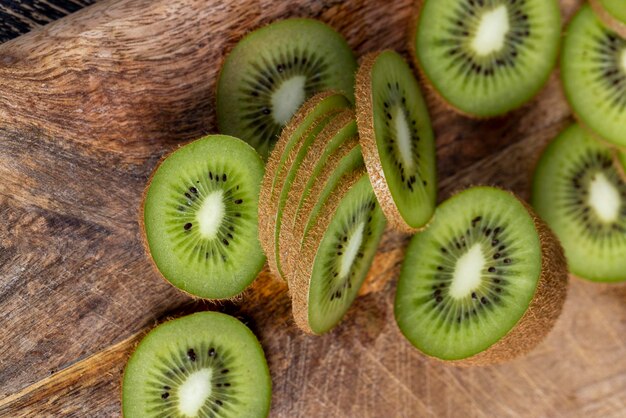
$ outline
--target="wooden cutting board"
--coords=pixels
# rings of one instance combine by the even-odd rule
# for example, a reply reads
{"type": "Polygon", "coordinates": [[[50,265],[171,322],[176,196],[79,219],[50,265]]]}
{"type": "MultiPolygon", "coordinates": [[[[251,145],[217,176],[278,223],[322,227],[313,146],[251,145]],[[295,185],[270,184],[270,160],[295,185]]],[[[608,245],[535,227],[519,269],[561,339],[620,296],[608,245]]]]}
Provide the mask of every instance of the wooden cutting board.
{"type": "MultiPolygon", "coordinates": [[[[218,305],[190,299],[156,276],[142,251],[136,219],[145,181],[161,156],[179,144],[215,130],[215,79],[225,52],[247,31],[279,18],[301,16],[320,18],[342,32],[358,54],[382,48],[404,50],[411,10],[410,0],[231,1],[209,0],[104,0],[67,18],[0,46],[0,330],[0,416],[119,416],[119,382],[128,354],[144,333],[165,317],[206,309],[218,309],[242,318],[258,335],[266,351],[274,383],[272,415],[281,417],[550,416],[623,416],[626,406],[626,285],[598,285],[573,278],[562,317],[549,337],[528,356],[499,366],[459,369],[424,358],[402,338],[393,320],[392,304],[398,271],[408,236],[387,231],[363,293],[340,326],[324,337],[305,336],[294,327],[286,287],[264,273],[238,302],[218,305]]],[[[460,117],[433,103],[431,111],[437,136],[441,199],[470,184],[485,183],[510,188],[527,198],[530,175],[541,148],[572,120],[555,75],[535,101],[505,118],[479,122],[460,117]]],[[[580,0],[562,0],[564,18],[569,20],[580,0]]]]}

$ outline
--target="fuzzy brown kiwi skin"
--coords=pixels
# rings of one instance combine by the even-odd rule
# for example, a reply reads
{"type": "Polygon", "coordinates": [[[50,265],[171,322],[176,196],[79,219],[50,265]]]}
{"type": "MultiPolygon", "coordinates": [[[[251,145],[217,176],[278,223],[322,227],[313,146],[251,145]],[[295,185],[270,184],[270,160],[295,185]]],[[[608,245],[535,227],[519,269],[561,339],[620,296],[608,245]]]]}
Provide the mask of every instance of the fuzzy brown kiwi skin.
{"type": "Polygon", "coordinates": [[[303,243],[302,248],[298,253],[293,255],[299,260],[295,265],[295,269],[289,277],[289,285],[292,302],[292,308],[294,320],[297,326],[306,333],[317,335],[311,328],[308,321],[309,299],[310,281],[314,263],[320,244],[342,200],[348,192],[366,173],[364,168],[343,179],[337,187],[331,194],[321,210],[320,214],[303,243]]]}
{"type": "Polygon", "coordinates": [[[259,240],[264,251],[268,259],[273,249],[273,228],[269,225],[273,225],[278,214],[269,212],[270,202],[276,191],[274,178],[278,171],[282,156],[290,139],[301,124],[309,114],[318,105],[325,99],[337,93],[332,91],[328,91],[317,94],[303,104],[284,128],[272,151],[269,155],[261,185],[258,204],[259,232],[259,240]]]}
{"type": "MultiPolygon", "coordinates": [[[[309,180],[312,173],[323,155],[325,148],[332,139],[336,135],[354,121],[354,112],[348,109],[340,112],[322,129],[315,140],[310,146],[305,157],[298,168],[287,195],[286,203],[282,211],[281,225],[278,238],[278,243],[279,253],[276,255],[280,258],[282,269],[281,273],[287,275],[286,264],[289,251],[293,248],[291,228],[294,222],[299,201],[305,191],[305,187],[309,180]]],[[[345,144],[351,142],[348,140],[343,144],[327,159],[339,159],[344,156],[351,148],[347,149],[345,144]]],[[[279,182],[284,188],[285,178],[291,170],[291,168],[285,171],[279,182]]],[[[276,265],[276,271],[280,270],[276,265]]],[[[276,205],[280,204],[277,199],[276,205]]]]}
{"type": "Polygon", "coordinates": [[[608,12],[601,4],[599,0],[589,0],[590,5],[595,14],[604,25],[609,29],[617,33],[621,37],[626,39],[626,24],[617,19],[608,12]]]}
{"type": "Polygon", "coordinates": [[[542,255],[541,274],[533,297],[527,310],[514,327],[503,337],[487,349],[473,356],[460,360],[443,360],[429,356],[437,361],[461,367],[480,366],[503,363],[530,351],[544,339],[553,327],[561,313],[566,297],[569,277],[564,251],[557,237],[548,226],[534,211],[527,203],[514,194],[509,192],[513,196],[525,207],[532,219],[539,236],[542,255]]]}
{"type": "Polygon", "coordinates": [[[408,225],[397,208],[385,177],[378,148],[374,126],[374,110],[372,88],[372,70],[377,58],[383,51],[368,54],[364,57],[356,75],[355,93],[356,101],[356,115],[360,141],[365,163],[375,195],[391,227],[399,231],[410,234],[420,231],[425,227],[415,228],[408,225]]]}

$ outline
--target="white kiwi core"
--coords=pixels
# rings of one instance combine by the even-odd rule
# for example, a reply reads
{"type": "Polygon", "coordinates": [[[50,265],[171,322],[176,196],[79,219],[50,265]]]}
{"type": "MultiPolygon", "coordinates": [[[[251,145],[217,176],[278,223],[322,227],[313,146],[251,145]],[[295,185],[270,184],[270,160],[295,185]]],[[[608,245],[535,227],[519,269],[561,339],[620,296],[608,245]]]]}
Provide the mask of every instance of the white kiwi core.
{"type": "Polygon", "coordinates": [[[472,49],[480,56],[485,56],[500,50],[503,46],[510,27],[507,9],[506,5],[501,5],[483,14],[480,21],[477,31],[471,43],[472,49]]]}
{"type": "Polygon", "coordinates": [[[412,138],[410,128],[404,110],[399,106],[394,109],[393,117],[395,124],[396,139],[401,159],[404,164],[406,169],[409,171],[413,170],[414,166],[414,162],[412,156],[412,138]]]}
{"type": "Polygon", "coordinates": [[[178,395],[179,399],[178,404],[178,410],[183,416],[195,417],[207,400],[211,395],[212,391],[211,381],[212,377],[212,369],[201,369],[189,375],[182,384],[178,391],[178,395]]]}
{"type": "Polygon", "coordinates": [[[611,223],[617,221],[619,216],[619,212],[621,205],[621,200],[619,192],[615,186],[615,185],[610,182],[603,173],[599,172],[592,179],[589,188],[588,203],[600,220],[606,223],[611,223]]]}
{"type": "Polygon", "coordinates": [[[626,74],[626,49],[625,47],[622,51],[621,56],[621,65],[622,69],[626,74]]]}
{"type": "Polygon", "coordinates": [[[272,110],[272,116],[277,124],[284,125],[288,122],[305,100],[306,96],[305,87],[306,77],[302,75],[297,75],[283,81],[277,90],[273,93],[271,98],[272,110]]]}
{"type": "Polygon", "coordinates": [[[343,256],[340,262],[339,277],[344,278],[348,275],[360,248],[363,241],[365,225],[365,223],[361,221],[354,230],[352,234],[348,239],[343,256]]]}
{"type": "Polygon", "coordinates": [[[223,199],[223,190],[216,190],[205,197],[205,198],[197,212],[196,216],[201,236],[207,239],[211,239],[215,238],[224,217],[225,211],[225,207],[223,199]]]}
{"type": "Polygon", "coordinates": [[[450,286],[449,295],[455,299],[462,299],[470,294],[481,285],[481,275],[486,263],[481,244],[476,243],[464,254],[457,260],[454,271],[453,279],[450,286]]]}

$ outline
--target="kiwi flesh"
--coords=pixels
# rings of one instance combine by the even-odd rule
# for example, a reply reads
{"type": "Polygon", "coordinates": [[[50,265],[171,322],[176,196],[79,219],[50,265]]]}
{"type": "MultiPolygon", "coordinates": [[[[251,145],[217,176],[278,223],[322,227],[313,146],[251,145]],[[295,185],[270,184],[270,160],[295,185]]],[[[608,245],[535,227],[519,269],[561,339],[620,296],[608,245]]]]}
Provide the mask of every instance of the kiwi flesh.
{"type": "Polygon", "coordinates": [[[317,334],[328,332],[342,319],[356,297],[370,267],[384,229],[386,221],[378,203],[365,170],[361,170],[351,178],[347,178],[339,184],[325,203],[315,224],[305,239],[294,274],[289,279],[289,285],[292,298],[292,307],[296,324],[306,332],[317,334]]]}
{"type": "Polygon", "coordinates": [[[162,161],[154,171],[144,196],[142,222],[145,245],[151,258],[160,274],[175,287],[198,297],[210,299],[226,299],[241,293],[256,277],[266,261],[258,239],[257,205],[263,170],[263,162],[255,150],[248,144],[237,138],[221,135],[210,135],[179,148],[162,161]]]}
{"type": "Polygon", "coordinates": [[[532,204],[537,212],[555,232],[564,247],[570,271],[577,276],[594,281],[617,282],[626,280],[626,193],[626,182],[620,171],[620,165],[614,158],[614,153],[610,148],[595,140],[578,125],[567,127],[546,149],[538,162],[533,181],[532,204]]]}
{"type": "Polygon", "coordinates": [[[365,55],[357,73],[355,93],[359,134],[366,166],[378,200],[391,226],[398,230],[411,233],[421,228],[430,220],[436,206],[436,177],[434,137],[427,108],[417,83],[410,68],[401,56],[392,50],[365,55]]]}
{"type": "Polygon", "coordinates": [[[155,328],[143,338],[130,358],[125,369],[122,385],[122,406],[124,418],[170,417],[174,418],[193,417],[266,417],[269,413],[271,397],[271,380],[263,349],[252,332],[238,320],[228,315],[216,312],[200,312],[163,323],[155,328]]]}
{"type": "Polygon", "coordinates": [[[621,0],[589,0],[589,3],[595,13],[605,26],[617,33],[622,37],[626,39],[626,4],[621,0]]]}
{"type": "Polygon", "coordinates": [[[606,28],[593,12],[589,5],[584,5],[572,19],[567,28],[561,59],[561,77],[566,97],[574,113],[584,127],[589,129],[603,139],[621,147],[626,147],[626,136],[623,131],[626,124],[626,40],[620,37],[614,32],[606,28]]]}
{"type": "Polygon", "coordinates": [[[265,254],[272,258],[275,249],[274,244],[274,233],[277,220],[281,215],[273,206],[282,190],[281,177],[283,173],[289,170],[291,161],[287,160],[294,149],[299,149],[307,138],[314,136],[329,122],[331,117],[339,112],[348,108],[350,104],[344,95],[332,92],[323,92],[308,100],[298,111],[284,129],[274,149],[269,157],[261,185],[258,208],[259,226],[259,238],[265,254]]]}
{"type": "Polygon", "coordinates": [[[448,106],[471,117],[484,118],[502,115],[529,101],[544,85],[556,63],[561,35],[561,16],[558,0],[420,0],[413,33],[409,43],[416,65],[430,86],[448,106]]]}
{"type": "Polygon", "coordinates": [[[354,86],[354,74],[356,70],[356,61],[353,53],[343,37],[324,23],[311,19],[294,18],[276,22],[248,34],[235,46],[226,59],[220,73],[217,88],[217,115],[220,132],[242,138],[254,146],[265,160],[268,156],[283,128],[306,99],[324,90],[337,90],[352,98],[354,86]]]}
{"type": "Polygon", "coordinates": [[[415,235],[409,244],[398,283],[395,304],[395,317],[401,331],[414,346],[429,356],[463,365],[487,364],[501,362],[530,350],[547,334],[558,317],[565,299],[568,276],[563,251],[553,233],[532,211],[533,210],[511,193],[491,187],[474,187],[463,191],[447,200],[438,207],[433,221],[426,230],[415,235]]]}

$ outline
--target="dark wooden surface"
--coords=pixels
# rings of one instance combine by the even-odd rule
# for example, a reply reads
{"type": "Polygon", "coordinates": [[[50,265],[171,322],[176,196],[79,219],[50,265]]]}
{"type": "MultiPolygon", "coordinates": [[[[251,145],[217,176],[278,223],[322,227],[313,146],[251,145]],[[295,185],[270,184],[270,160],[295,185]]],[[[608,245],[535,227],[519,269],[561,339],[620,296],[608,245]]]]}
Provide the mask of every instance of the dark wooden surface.
{"type": "MultiPolygon", "coordinates": [[[[198,0],[105,0],[96,5],[0,46],[0,330],[0,416],[119,416],[119,381],[127,357],[137,340],[160,319],[200,309],[220,309],[244,319],[258,335],[266,351],[274,383],[272,415],[284,417],[544,416],[619,417],[626,409],[626,286],[592,284],[574,278],[562,316],[550,336],[530,355],[503,365],[462,370],[424,358],[401,337],[393,320],[392,306],[396,279],[407,236],[386,232],[369,279],[345,322],[327,336],[304,336],[293,324],[285,286],[263,274],[239,301],[218,306],[192,300],[156,277],[142,251],[136,220],[140,197],[147,178],[160,156],[184,141],[215,131],[214,91],[216,75],[224,53],[244,32],[286,15],[322,18],[343,33],[359,54],[388,46],[403,51],[411,8],[410,0],[290,1],[277,2],[198,0]]],[[[486,183],[510,188],[527,198],[530,175],[541,148],[572,120],[555,74],[536,100],[505,118],[484,122],[470,121],[433,104],[432,115],[437,136],[441,198],[469,184],[486,183]]],[[[564,18],[569,18],[580,0],[563,0],[564,18]]]]}
{"type": "Polygon", "coordinates": [[[7,41],[20,35],[26,33],[35,28],[46,24],[76,11],[88,5],[95,3],[96,0],[0,0],[0,43],[7,41]]]}

